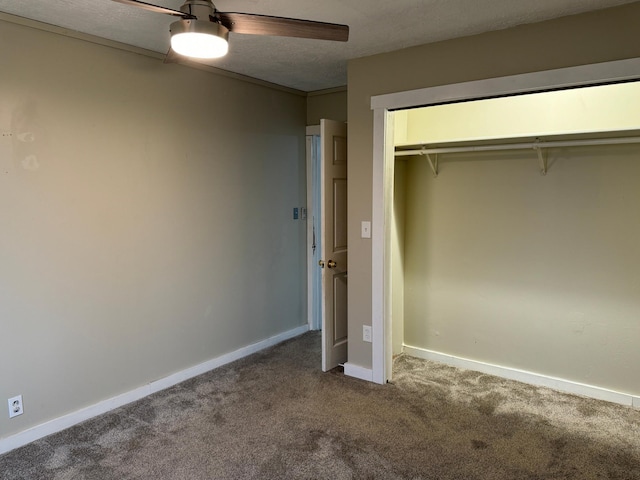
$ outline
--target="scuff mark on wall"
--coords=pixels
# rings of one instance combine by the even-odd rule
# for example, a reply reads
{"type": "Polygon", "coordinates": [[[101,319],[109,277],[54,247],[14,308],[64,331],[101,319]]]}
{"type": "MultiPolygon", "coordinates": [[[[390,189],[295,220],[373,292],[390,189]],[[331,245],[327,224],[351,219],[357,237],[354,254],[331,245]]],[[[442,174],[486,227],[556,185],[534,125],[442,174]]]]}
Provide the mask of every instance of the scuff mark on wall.
{"type": "Polygon", "coordinates": [[[23,168],[26,170],[35,171],[39,169],[40,165],[35,155],[29,155],[23,159],[21,163],[23,168]]]}
{"type": "Polygon", "coordinates": [[[39,124],[36,105],[34,101],[30,100],[15,109],[12,114],[10,128],[13,148],[11,153],[15,164],[25,170],[32,171],[38,171],[41,165],[38,156],[40,144],[37,140],[41,138],[42,129],[39,124]]]}
{"type": "Polygon", "coordinates": [[[575,311],[570,313],[569,324],[570,324],[572,333],[577,335],[581,335],[585,333],[585,328],[590,327],[591,323],[585,316],[584,312],[579,311],[575,311]]]}

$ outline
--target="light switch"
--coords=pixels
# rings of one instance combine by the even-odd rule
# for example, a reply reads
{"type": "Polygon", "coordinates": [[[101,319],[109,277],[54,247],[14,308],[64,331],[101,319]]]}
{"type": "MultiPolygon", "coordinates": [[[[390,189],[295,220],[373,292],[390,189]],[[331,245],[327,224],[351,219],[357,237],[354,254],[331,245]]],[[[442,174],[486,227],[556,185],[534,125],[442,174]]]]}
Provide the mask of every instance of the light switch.
{"type": "Polygon", "coordinates": [[[361,238],[371,238],[371,222],[369,221],[362,221],[361,224],[361,238]]]}

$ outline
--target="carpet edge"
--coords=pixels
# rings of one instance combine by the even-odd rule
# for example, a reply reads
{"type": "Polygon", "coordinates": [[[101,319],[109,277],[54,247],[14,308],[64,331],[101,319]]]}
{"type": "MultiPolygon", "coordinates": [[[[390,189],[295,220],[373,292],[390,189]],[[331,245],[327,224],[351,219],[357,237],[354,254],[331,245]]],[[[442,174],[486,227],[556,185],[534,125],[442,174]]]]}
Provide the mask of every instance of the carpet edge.
{"type": "Polygon", "coordinates": [[[82,422],[138,400],[192,378],[280,343],[308,332],[310,328],[305,324],[230,352],[141,386],[129,391],[101,401],[97,403],[68,414],[58,417],[5,438],[0,439],[0,456],[13,450],[50,435],[64,430],[82,422]]]}

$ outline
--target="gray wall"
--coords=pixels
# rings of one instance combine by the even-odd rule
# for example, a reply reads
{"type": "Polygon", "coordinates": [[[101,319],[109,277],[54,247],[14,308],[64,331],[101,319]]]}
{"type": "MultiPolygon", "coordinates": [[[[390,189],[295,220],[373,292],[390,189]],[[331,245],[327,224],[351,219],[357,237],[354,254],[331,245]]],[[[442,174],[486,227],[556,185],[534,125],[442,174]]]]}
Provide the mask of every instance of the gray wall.
{"type": "Polygon", "coordinates": [[[360,221],[372,219],[372,200],[373,116],[370,105],[371,96],[427,87],[536,71],[636,57],[640,57],[640,45],[637,41],[637,20],[640,16],[640,3],[636,2],[625,6],[464,38],[416,47],[381,55],[349,61],[348,77],[349,155],[349,307],[349,363],[371,369],[372,361],[371,344],[361,341],[362,324],[371,324],[371,241],[359,237],[360,221]]]}
{"type": "Polygon", "coordinates": [[[10,420],[0,413],[0,438],[119,394],[239,348],[305,324],[304,300],[304,223],[292,220],[292,207],[305,205],[304,131],[306,104],[304,97],[176,65],[164,65],[159,60],[10,23],[0,23],[0,132],[0,324],[0,400],[23,393],[26,414],[10,420]]]}

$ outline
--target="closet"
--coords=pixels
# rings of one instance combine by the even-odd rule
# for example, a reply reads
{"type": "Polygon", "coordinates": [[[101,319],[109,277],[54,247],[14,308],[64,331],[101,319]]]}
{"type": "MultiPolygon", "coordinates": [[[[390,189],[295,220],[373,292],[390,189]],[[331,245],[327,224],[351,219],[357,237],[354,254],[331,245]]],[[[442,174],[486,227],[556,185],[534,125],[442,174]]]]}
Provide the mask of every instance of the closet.
{"type": "Polygon", "coordinates": [[[591,385],[624,392],[634,383],[640,361],[640,234],[640,83],[634,82],[475,101],[394,112],[396,162],[392,232],[393,352],[441,360],[449,358],[591,385]]]}

